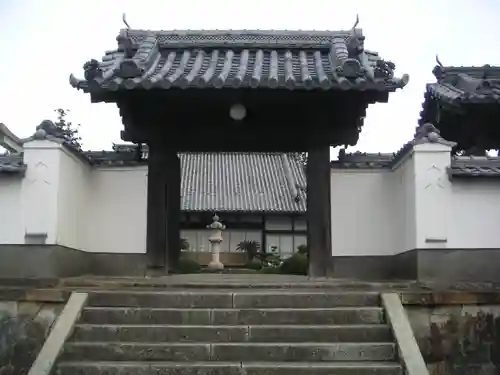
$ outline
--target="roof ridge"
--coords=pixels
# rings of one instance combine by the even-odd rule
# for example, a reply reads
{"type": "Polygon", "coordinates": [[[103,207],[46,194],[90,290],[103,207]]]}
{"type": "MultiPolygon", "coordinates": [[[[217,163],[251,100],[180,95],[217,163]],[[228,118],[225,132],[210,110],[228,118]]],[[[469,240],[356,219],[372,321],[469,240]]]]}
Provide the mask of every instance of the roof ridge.
{"type": "MultiPolygon", "coordinates": [[[[352,29],[328,30],[300,29],[172,29],[168,30],[138,29],[123,29],[119,32],[126,31],[131,35],[143,35],[148,34],[184,36],[205,36],[209,35],[218,36],[237,36],[247,34],[245,35],[267,36],[292,36],[323,37],[331,37],[346,34],[346,36],[352,34],[352,29]]],[[[362,29],[357,27],[354,31],[358,34],[362,35],[362,29]]]]}

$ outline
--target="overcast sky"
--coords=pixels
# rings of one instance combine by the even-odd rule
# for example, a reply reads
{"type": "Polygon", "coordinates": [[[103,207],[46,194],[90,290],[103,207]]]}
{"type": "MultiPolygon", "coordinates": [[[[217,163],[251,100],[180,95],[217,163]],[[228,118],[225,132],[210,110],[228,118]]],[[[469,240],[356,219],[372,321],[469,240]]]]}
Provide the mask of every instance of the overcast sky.
{"type": "Polygon", "coordinates": [[[55,119],[54,109],[60,107],[70,109],[70,120],[81,124],[81,134],[85,149],[110,149],[112,142],[119,142],[122,126],[115,104],[91,104],[89,96],[69,86],[68,79],[70,73],[83,78],[83,64],[91,58],[100,59],[105,51],[116,48],[116,37],[123,26],[121,18],[124,11],[132,28],[149,29],[305,29],[328,30],[350,29],[358,12],[365,37],[365,48],[379,52],[382,58],[396,62],[396,75],[410,74],[410,85],[390,96],[389,103],[370,105],[358,145],[349,150],[369,152],[393,152],[412,137],[421,108],[426,83],[435,81],[432,73],[437,53],[444,65],[500,65],[500,1],[496,0],[366,0],[344,1],[322,0],[293,1],[271,0],[187,0],[183,1],[159,0],[88,0],[84,1],[58,0],[0,0],[0,35],[2,47],[0,63],[0,120],[21,137],[28,137],[43,119],[55,119]]]}

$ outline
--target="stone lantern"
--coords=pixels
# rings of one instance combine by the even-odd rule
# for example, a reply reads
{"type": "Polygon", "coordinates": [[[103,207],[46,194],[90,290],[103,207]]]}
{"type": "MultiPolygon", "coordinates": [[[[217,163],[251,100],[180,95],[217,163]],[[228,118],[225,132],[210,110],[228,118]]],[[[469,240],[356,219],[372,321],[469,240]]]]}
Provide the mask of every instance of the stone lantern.
{"type": "Polygon", "coordinates": [[[224,267],[220,260],[220,250],[221,246],[220,245],[223,240],[222,231],[226,229],[226,226],[219,221],[219,217],[215,213],[213,217],[213,222],[207,226],[208,229],[212,229],[212,233],[209,239],[212,254],[212,258],[207,267],[211,270],[222,270],[224,267]]]}

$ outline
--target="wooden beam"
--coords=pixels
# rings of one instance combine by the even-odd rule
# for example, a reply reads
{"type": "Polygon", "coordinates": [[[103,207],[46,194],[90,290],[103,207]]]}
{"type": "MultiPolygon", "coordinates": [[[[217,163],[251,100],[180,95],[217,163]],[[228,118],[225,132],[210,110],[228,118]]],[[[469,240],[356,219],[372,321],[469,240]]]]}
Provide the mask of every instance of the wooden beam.
{"type": "Polygon", "coordinates": [[[327,275],[328,266],[331,261],[332,252],[331,233],[331,185],[330,180],[331,176],[330,165],[330,146],[323,146],[308,150],[307,175],[307,232],[309,252],[309,277],[323,277],[327,275]]]}
{"type": "Polygon", "coordinates": [[[146,251],[149,267],[157,268],[167,266],[167,258],[166,254],[167,248],[167,221],[166,198],[166,172],[164,156],[160,145],[156,143],[149,143],[147,198],[147,218],[146,251]]]}
{"type": "Polygon", "coordinates": [[[167,175],[166,182],[167,199],[166,200],[167,222],[167,251],[169,262],[169,267],[172,268],[177,264],[180,256],[180,232],[181,210],[181,164],[176,149],[165,150],[166,170],[167,175]]]}

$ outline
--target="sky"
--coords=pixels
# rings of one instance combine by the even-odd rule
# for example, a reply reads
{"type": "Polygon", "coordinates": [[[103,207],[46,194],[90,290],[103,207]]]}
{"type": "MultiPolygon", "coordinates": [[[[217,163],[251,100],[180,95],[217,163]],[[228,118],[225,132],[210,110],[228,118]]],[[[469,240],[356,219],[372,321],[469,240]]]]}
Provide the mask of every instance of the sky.
{"type": "Polygon", "coordinates": [[[27,137],[33,134],[37,125],[44,119],[55,119],[54,108],[70,109],[69,120],[81,124],[80,132],[84,149],[101,150],[111,149],[112,143],[120,143],[121,120],[115,104],[91,104],[89,96],[69,86],[69,73],[83,79],[83,64],[92,58],[100,59],[105,51],[116,48],[116,37],[123,26],[121,14],[126,13],[128,23],[134,29],[274,29],[339,30],[351,28],[358,13],[365,40],[365,48],[378,52],[383,59],[396,62],[396,75],[410,74],[410,83],[403,89],[390,95],[389,102],[370,105],[358,145],[349,148],[348,152],[395,152],[413,136],[421,108],[426,83],[435,82],[432,71],[437,53],[444,66],[481,66],[487,64],[500,66],[500,0],[361,0],[351,1],[315,0],[299,1],[265,0],[242,1],[238,0],[187,0],[183,1],[159,0],[93,0],[79,1],[57,0],[0,0],[0,37],[3,48],[0,61],[0,121],[7,125],[18,137],[27,137]]]}

